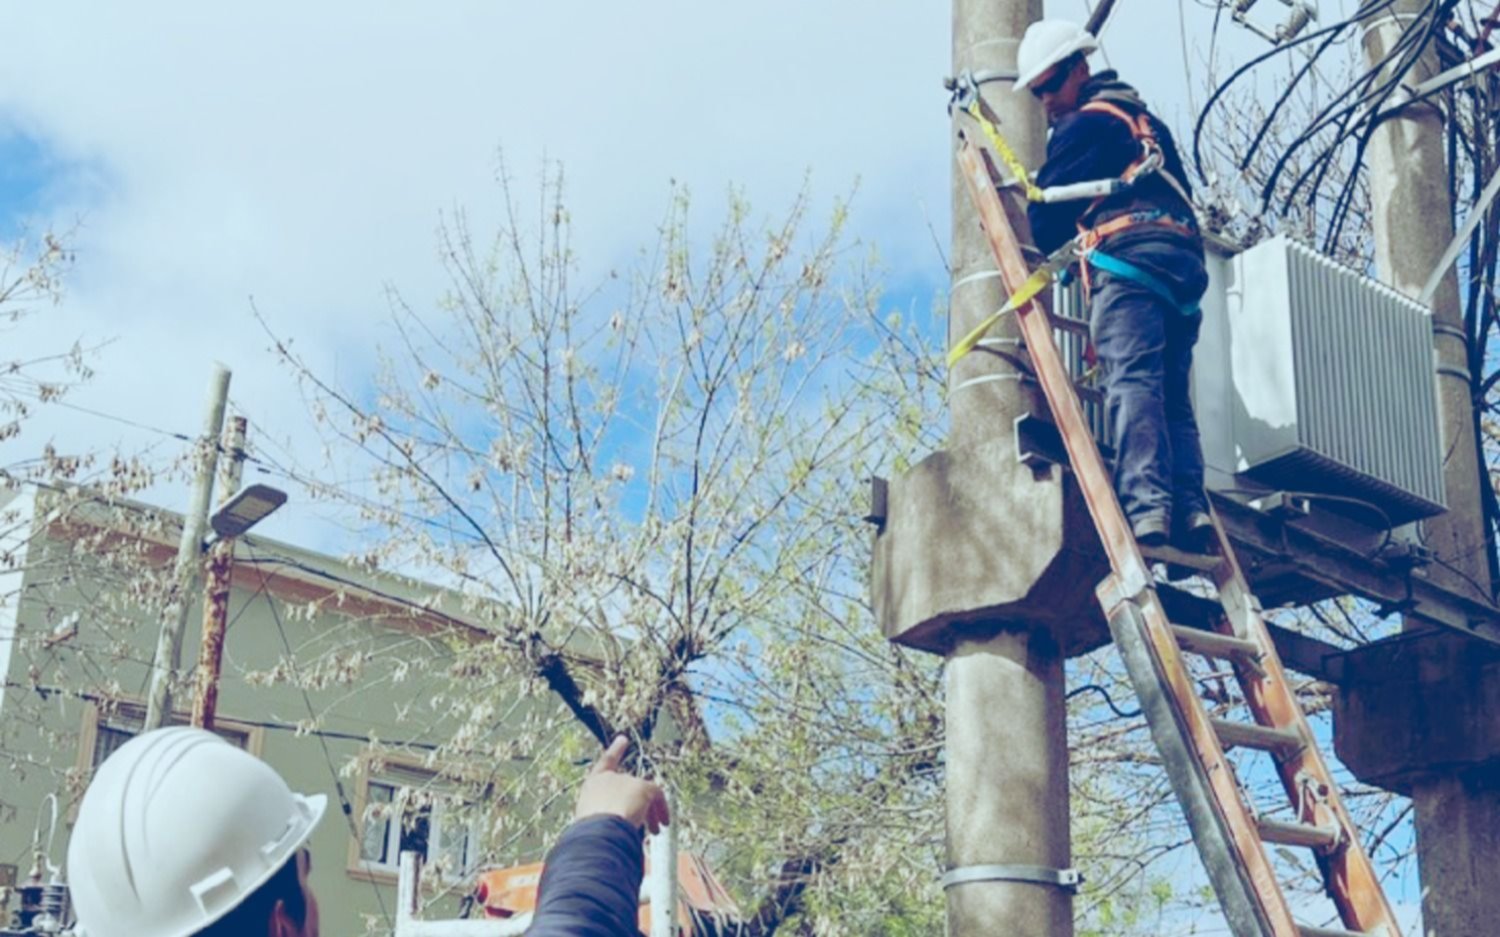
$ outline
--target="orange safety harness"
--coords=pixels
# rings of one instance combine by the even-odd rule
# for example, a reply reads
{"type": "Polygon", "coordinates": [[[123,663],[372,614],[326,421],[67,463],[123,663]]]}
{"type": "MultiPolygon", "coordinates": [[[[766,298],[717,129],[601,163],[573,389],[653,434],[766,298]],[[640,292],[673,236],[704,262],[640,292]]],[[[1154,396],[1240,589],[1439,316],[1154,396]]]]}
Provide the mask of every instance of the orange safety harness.
{"type": "MultiPolygon", "coordinates": [[[[1186,188],[1165,166],[1165,152],[1158,139],[1149,115],[1144,111],[1134,115],[1118,105],[1106,101],[1094,100],[1086,103],[1079,110],[1083,112],[1107,114],[1125,123],[1135,141],[1140,145],[1142,152],[1122,173],[1121,180],[1128,186],[1135,184],[1143,175],[1159,174],[1187,205],[1191,206],[1192,202],[1186,188]]],[[[1093,214],[1109,196],[1097,198],[1081,215],[1080,233],[1087,235],[1089,230],[1081,221],[1093,214]]]]}
{"type": "MultiPolygon", "coordinates": [[[[1162,210],[1152,209],[1122,214],[1097,225],[1090,224],[1089,219],[1111,195],[1095,199],[1080,216],[1076,249],[1081,261],[1080,270],[1086,299],[1093,292],[1089,269],[1091,265],[1141,283],[1179,306],[1170,289],[1154,277],[1120,259],[1100,251],[1099,246],[1105,239],[1132,227],[1150,225],[1169,228],[1185,236],[1197,236],[1196,226],[1162,210]]],[[[1141,176],[1158,173],[1190,207],[1192,202],[1183,184],[1166,169],[1164,153],[1148,114],[1144,112],[1133,115],[1123,108],[1106,101],[1093,100],[1083,105],[1080,111],[1107,114],[1124,122],[1141,148],[1141,155],[1128,166],[1120,178],[1127,186],[1135,184],[1141,176]]]]}

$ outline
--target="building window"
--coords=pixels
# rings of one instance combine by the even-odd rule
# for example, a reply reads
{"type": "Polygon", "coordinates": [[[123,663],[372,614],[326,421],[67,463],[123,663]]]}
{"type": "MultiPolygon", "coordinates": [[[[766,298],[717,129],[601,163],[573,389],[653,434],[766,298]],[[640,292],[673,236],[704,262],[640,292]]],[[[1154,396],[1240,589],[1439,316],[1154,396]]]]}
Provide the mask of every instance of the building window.
{"type": "Polygon", "coordinates": [[[354,870],[381,876],[396,876],[401,852],[416,851],[435,874],[445,881],[460,881],[473,873],[478,859],[478,815],[474,800],[464,797],[460,784],[443,775],[413,766],[384,763],[366,772],[360,789],[361,837],[356,845],[354,870]]]}
{"type": "MultiPolygon", "coordinates": [[[[93,702],[86,709],[80,756],[80,766],[87,768],[90,774],[127,741],[140,733],[145,721],[146,707],[138,703],[123,700],[106,708],[93,702]]],[[[218,717],[213,732],[237,747],[259,755],[259,731],[254,727],[218,717]]],[[[190,722],[186,713],[173,713],[167,720],[167,725],[185,725],[190,722]]]]}

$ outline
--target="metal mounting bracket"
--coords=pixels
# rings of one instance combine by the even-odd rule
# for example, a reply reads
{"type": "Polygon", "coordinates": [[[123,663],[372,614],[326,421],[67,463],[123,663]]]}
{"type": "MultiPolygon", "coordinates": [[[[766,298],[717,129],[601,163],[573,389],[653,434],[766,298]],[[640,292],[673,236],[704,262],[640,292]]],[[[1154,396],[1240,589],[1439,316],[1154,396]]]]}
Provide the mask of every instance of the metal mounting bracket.
{"type": "Polygon", "coordinates": [[[1077,892],[1085,877],[1075,869],[1060,869],[1030,865],[1009,864],[1005,865],[982,865],[962,867],[950,870],[942,876],[941,885],[945,890],[955,886],[979,882],[998,881],[1026,883],[1057,887],[1071,894],[1077,892]]]}

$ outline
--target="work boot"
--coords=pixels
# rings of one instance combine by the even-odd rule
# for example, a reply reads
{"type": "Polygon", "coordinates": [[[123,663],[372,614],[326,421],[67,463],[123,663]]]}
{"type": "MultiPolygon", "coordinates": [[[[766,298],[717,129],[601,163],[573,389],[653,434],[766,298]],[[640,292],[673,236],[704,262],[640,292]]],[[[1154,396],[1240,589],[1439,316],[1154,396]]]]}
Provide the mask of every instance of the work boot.
{"type": "Polygon", "coordinates": [[[1153,511],[1136,517],[1132,522],[1132,531],[1141,547],[1147,549],[1158,548],[1167,545],[1170,526],[1168,515],[1163,511],[1153,511]]]}
{"type": "Polygon", "coordinates": [[[1206,511],[1196,510],[1188,513],[1182,522],[1176,538],[1176,546],[1186,552],[1198,554],[1211,554],[1215,552],[1214,547],[1216,535],[1211,516],[1206,511]]]}

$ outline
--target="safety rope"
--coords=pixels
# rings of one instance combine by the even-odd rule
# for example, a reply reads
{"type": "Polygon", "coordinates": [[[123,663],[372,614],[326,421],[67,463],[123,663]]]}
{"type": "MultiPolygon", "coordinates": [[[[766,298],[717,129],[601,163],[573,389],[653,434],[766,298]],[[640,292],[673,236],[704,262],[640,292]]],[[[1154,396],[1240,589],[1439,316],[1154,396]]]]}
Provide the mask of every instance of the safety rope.
{"type": "Polygon", "coordinates": [[[978,125],[990,145],[1023,190],[1029,201],[1040,202],[1044,197],[1043,190],[1038,186],[1022,160],[1001,133],[997,124],[985,114],[983,102],[979,92],[980,85],[986,81],[1006,79],[1013,80],[1015,76],[985,73],[977,75],[968,69],[955,78],[948,78],[943,84],[951,93],[948,111],[961,110],[969,115],[978,125]]]}
{"type": "Polygon", "coordinates": [[[1074,258],[1074,239],[1052,254],[1008,299],[1004,306],[987,317],[961,339],[948,353],[947,364],[950,368],[961,358],[978,346],[987,331],[1003,318],[1035,298],[1055,280],[1058,274],[1070,266],[1074,258]]]}
{"type": "Polygon", "coordinates": [[[1028,200],[1032,202],[1040,202],[1044,200],[1044,192],[1036,183],[1022,161],[1000,132],[998,126],[984,115],[978,94],[971,96],[965,110],[979,125],[987,140],[1023,189],[1028,200]]]}

